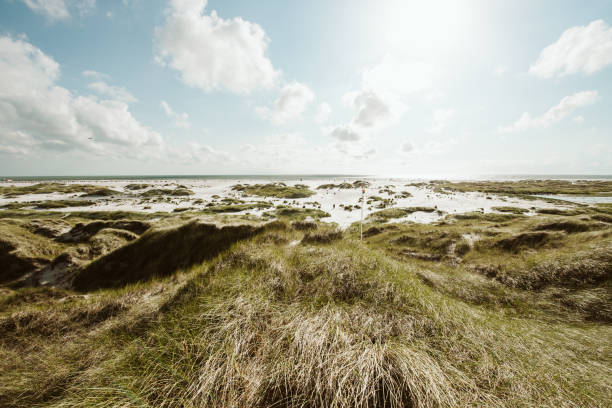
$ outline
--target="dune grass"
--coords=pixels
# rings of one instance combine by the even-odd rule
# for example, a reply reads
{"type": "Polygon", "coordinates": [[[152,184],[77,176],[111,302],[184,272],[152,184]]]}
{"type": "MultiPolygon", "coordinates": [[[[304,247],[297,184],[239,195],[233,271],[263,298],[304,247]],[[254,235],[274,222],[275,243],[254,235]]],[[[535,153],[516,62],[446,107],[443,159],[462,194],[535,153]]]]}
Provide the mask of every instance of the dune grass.
{"type": "Polygon", "coordinates": [[[415,212],[433,212],[437,210],[432,207],[395,207],[374,212],[369,214],[367,218],[370,219],[375,219],[381,221],[405,217],[415,212]]]}
{"type": "Polygon", "coordinates": [[[140,192],[140,196],[144,198],[152,198],[162,196],[185,197],[190,196],[194,194],[194,192],[186,188],[164,189],[159,189],[151,189],[141,193],[140,192]]]}
{"type": "MultiPolygon", "coordinates": [[[[252,223],[222,227],[195,221],[179,225],[180,215],[161,220],[169,227],[152,229],[85,267],[77,278],[77,291],[46,288],[0,289],[0,406],[79,407],[486,407],[606,407],[612,385],[610,347],[612,226],[576,216],[495,214],[503,219],[449,216],[435,224],[386,224],[370,218],[364,229],[365,242],[360,242],[356,223],[343,233],[315,221],[276,221],[267,225],[252,223]],[[590,227],[569,232],[555,225],[569,222],[590,227]],[[544,234],[544,241],[516,239],[523,234],[544,234]],[[407,253],[436,255],[436,260],[407,253]]],[[[122,231],[108,227],[95,234],[103,239],[122,231]]],[[[0,220],[14,228],[15,221],[0,220]]]]}
{"type": "Polygon", "coordinates": [[[38,194],[61,193],[67,194],[80,193],[89,193],[100,190],[100,186],[87,184],[68,184],[53,182],[48,182],[44,183],[33,184],[22,186],[16,186],[12,185],[8,186],[4,185],[0,185],[0,194],[8,196],[16,196],[28,194],[38,194]]]}
{"type": "Polygon", "coordinates": [[[304,198],[309,197],[315,194],[308,186],[301,184],[297,184],[293,186],[289,186],[281,182],[276,183],[260,184],[248,185],[250,184],[239,184],[232,186],[232,190],[241,192],[245,194],[264,197],[289,198],[304,198]]]}
{"type": "Polygon", "coordinates": [[[314,208],[302,208],[280,205],[282,206],[278,206],[273,210],[265,212],[263,215],[267,217],[274,217],[287,220],[304,220],[307,218],[319,219],[329,217],[330,214],[322,210],[314,208]]]}
{"type": "Polygon", "coordinates": [[[436,191],[445,190],[465,192],[475,191],[487,193],[508,194],[562,194],[585,195],[598,195],[605,194],[612,195],[612,181],[578,180],[574,181],[560,180],[549,180],[528,180],[506,181],[484,181],[464,182],[432,181],[431,184],[436,191]]]}
{"type": "Polygon", "coordinates": [[[44,201],[18,202],[9,203],[2,206],[3,209],[12,210],[16,210],[25,208],[44,209],[54,209],[72,207],[85,207],[90,206],[95,204],[95,201],[86,200],[48,200],[44,201]]]}

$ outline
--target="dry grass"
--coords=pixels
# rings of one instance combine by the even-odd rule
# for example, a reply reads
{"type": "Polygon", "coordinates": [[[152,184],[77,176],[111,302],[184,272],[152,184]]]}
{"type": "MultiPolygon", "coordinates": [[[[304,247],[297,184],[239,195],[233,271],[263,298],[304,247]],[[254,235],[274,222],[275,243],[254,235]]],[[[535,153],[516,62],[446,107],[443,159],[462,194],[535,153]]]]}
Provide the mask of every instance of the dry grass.
{"type": "Polygon", "coordinates": [[[164,317],[144,335],[129,341],[120,355],[71,384],[61,398],[47,405],[53,407],[154,406],[344,407],[597,406],[604,404],[609,385],[605,364],[605,335],[609,327],[575,327],[522,319],[510,319],[451,300],[424,285],[411,269],[354,243],[344,241],[334,247],[283,247],[244,243],[212,263],[166,305],[164,317]]]}
{"type": "Polygon", "coordinates": [[[293,186],[288,186],[284,183],[278,181],[277,183],[259,184],[250,185],[248,184],[239,184],[232,186],[232,190],[241,192],[248,195],[252,195],[264,197],[291,198],[302,198],[309,197],[315,194],[308,186],[301,184],[297,184],[293,186]]]}
{"type": "MultiPolygon", "coordinates": [[[[610,338],[610,234],[607,228],[571,233],[563,231],[534,231],[535,226],[557,221],[543,215],[536,219],[521,216],[496,220],[451,217],[436,225],[371,223],[364,245],[359,242],[355,226],[339,236],[309,243],[305,236],[334,236],[335,229],[318,224],[316,230],[289,228],[285,222],[224,227],[194,222],[179,226],[148,230],[142,236],[92,263],[81,278],[87,289],[103,288],[86,294],[50,289],[21,289],[0,294],[0,327],[5,335],[0,342],[0,406],[83,407],[419,407],[605,407],[612,388],[610,338]],[[395,256],[401,251],[412,249],[441,256],[438,262],[395,256]],[[522,234],[547,234],[543,245],[516,238],[522,234]],[[505,239],[519,240],[516,253],[495,244],[505,239]],[[303,245],[289,245],[302,238],[303,245]]],[[[128,232],[105,228],[91,239],[128,232]]]]}
{"type": "Polygon", "coordinates": [[[459,191],[463,192],[472,191],[477,191],[487,193],[510,194],[574,194],[585,195],[608,194],[612,193],[612,181],[598,181],[578,180],[574,181],[560,180],[528,180],[506,181],[489,181],[465,182],[432,181],[434,188],[439,190],[444,189],[452,191],[459,191]]]}

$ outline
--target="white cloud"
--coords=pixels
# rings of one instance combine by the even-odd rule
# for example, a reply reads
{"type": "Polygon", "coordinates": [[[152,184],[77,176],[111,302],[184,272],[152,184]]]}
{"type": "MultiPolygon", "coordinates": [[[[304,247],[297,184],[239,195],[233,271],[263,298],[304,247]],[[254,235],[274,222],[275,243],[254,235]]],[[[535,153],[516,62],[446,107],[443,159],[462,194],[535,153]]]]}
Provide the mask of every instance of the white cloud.
{"type": "Polygon", "coordinates": [[[52,20],[68,18],[70,15],[66,4],[64,0],[23,0],[24,3],[33,11],[38,14],[40,14],[52,20]]]}
{"type": "Polygon", "coordinates": [[[538,59],[530,68],[529,72],[534,75],[545,78],[560,76],[582,72],[586,74],[591,74],[600,70],[612,63],[612,29],[602,20],[596,20],[585,26],[577,26],[567,29],[556,42],[543,49],[538,59]]]}
{"type": "Polygon", "coordinates": [[[111,77],[107,74],[92,70],[86,70],[82,72],[82,75],[88,78],[90,78],[98,80],[107,80],[111,77]]]}
{"type": "Polygon", "coordinates": [[[161,102],[161,106],[165,113],[169,117],[174,121],[174,125],[179,128],[187,129],[190,127],[189,116],[186,112],[180,113],[175,112],[168,104],[167,102],[162,100],[161,102]]]}
{"type": "Polygon", "coordinates": [[[279,96],[276,100],[273,107],[259,107],[255,109],[259,115],[277,125],[287,123],[288,121],[300,118],[302,114],[310,103],[315,99],[314,93],[305,85],[297,82],[293,82],[284,86],[281,90],[279,96]]]}
{"type": "Polygon", "coordinates": [[[133,117],[124,101],[108,100],[99,101],[94,97],[77,96],[55,83],[59,75],[59,65],[40,50],[23,40],[4,36],[0,38],[0,127],[0,145],[3,151],[11,150],[26,153],[49,150],[69,151],[73,150],[114,157],[123,157],[138,158],[155,156],[159,157],[164,147],[163,140],[158,133],[144,126],[133,117]]]}
{"type": "Polygon", "coordinates": [[[413,145],[408,141],[405,141],[400,147],[400,151],[406,153],[412,152],[414,149],[413,145]]]}
{"type": "Polygon", "coordinates": [[[73,1],[73,4],[77,11],[81,16],[91,15],[94,11],[96,7],[96,0],[76,0],[78,1],[73,1]]]}
{"type": "Polygon", "coordinates": [[[451,108],[447,109],[436,109],[433,114],[433,118],[434,122],[431,128],[428,129],[428,133],[440,133],[448,127],[448,122],[453,118],[455,114],[455,110],[451,108]]]}
{"type": "Polygon", "coordinates": [[[347,93],[343,97],[343,102],[356,109],[356,114],[351,123],[338,128],[338,131],[350,129],[354,133],[365,130],[374,131],[397,122],[407,108],[403,100],[408,94],[429,88],[431,84],[431,68],[419,63],[411,63],[406,60],[399,60],[390,55],[386,55],[380,63],[373,67],[363,70],[361,90],[347,93]]]}
{"type": "Polygon", "coordinates": [[[38,14],[42,15],[51,20],[58,20],[70,18],[70,13],[69,8],[73,8],[82,16],[91,14],[96,6],[96,0],[22,0],[31,10],[38,14]]]}
{"type": "Polygon", "coordinates": [[[342,142],[354,142],[358,141],[362,139],[362,137],[358,131],[353,128],[349,125],[341,125],[337,126],[331,130],[330,135],[334,138],[342,142]]]}
{"type": "Polygon", "coordinates": [[[580,115],[577,116],[573,118],[572,119],[573,122],[578,123],[583,123],[584,121],[584,117],[580,115]]]}
{"type": "Polygon", "coordinates": [[[257,24],[246,21],[239,17],[227,20],[219,17],[215,11],[205,15],[206,0],[171,0],[171,4],[167,12],[165,23],[155,29],[155,38],[157,50],[156,57],[160,63],[166,64],[180,72],[182,80],[189,86],[200,88],[208,92],[214,90],[228,90],[235,93],[248,93],[256,89],[272,87],[279,73],[265,55],[269,40],[262,28],[257,24]]]}
{"type": "Polygon", "coordinates": [[[363,91],[355,95],[352,103],[357,110],[357,114],[354,120],[355,125],[365,128],[371,128],[390,121],[393,117],[391,107],[377,94],[371,91],[363,91]]]}
{"type": "Polygon", "coordinates": [[[88,88],[95,91],[101,95],[107,96],[113,99],[121,101],[127,103],[132,103],[138,100],[128,91],[123,87],[113,86],[109,85],[105,82],[101,81],[99,81],[88,84],[88,88]]]}
{"type": "Polygon", "coordinates": [[[315,121],[320,124],[325,123],[328,119],[330,115],[332,110],[330,105],[326,102],[322,102],[318,107],[317,112],[315,116],[315,121]]]}
{"type": "Polygon", "coordinates": [[[546,128],[555,123],[557,123],[577,109],[595,103],[598,96],[598,91],[583,91],[570,96],[564,97],[559,104],[551,108],[541,116],[537,117],[532,117],[529,113],[525,112],[515,123],[509,126],[499,128],[499,132],[506,133],[518,132],[530,129],[546,128]]]}

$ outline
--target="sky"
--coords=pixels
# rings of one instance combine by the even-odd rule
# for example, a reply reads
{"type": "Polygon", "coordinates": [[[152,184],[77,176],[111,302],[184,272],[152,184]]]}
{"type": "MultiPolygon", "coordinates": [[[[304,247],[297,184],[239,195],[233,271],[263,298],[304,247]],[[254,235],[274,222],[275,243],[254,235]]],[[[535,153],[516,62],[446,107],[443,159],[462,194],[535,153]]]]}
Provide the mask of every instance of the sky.
{"type": "Polygon", "coordinates": [[[191,174],[360,174],[403,177],[458,177],[493,174],[612,174],[612,0],[463,0],[379,0],[308,0],[0,0],[0,176],[191,174]]]}

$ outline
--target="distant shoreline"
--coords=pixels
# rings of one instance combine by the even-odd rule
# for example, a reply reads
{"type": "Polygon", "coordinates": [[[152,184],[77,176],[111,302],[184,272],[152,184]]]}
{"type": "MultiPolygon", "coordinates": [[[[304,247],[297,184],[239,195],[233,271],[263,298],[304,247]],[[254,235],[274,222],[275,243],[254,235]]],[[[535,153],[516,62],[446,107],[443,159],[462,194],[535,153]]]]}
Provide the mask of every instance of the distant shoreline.
{"type": "Polygon", "coordinates": [[[228,174],[226,175],[64,175],[42,176],[0,176],[0,182],[12,181],[17,182],[40,181],[66,181],[85,180],[89,181],[122,180],[210,180],[220,179],[227,180],[239,179],[244,180],[293,180],[306,179],[310,180],[317,179],[352,179],[356,178],[375,179],[420,180],[535,180],[539,179],[548,180],[612,180],[612,174],[601,174],[597,175],[589,174],[511,174],[489,175],[448,176],[372,175],[338,174],[228,174]]]}

